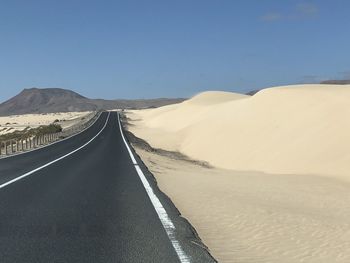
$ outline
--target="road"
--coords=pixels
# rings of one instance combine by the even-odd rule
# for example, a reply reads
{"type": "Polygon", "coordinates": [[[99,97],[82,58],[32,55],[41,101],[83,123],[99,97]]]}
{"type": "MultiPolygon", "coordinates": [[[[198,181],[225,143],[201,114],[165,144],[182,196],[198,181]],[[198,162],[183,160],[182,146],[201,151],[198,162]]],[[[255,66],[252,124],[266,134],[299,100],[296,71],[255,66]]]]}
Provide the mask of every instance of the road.
{"type": "MultiPolygon", "coordinates": [[[[212,262],[206,251],[193,245],[193,236],[181,220],[170,202],[156,188],[154,183],[150,182],[151,192],[147,191],[147,181],[151,180],[143,165],[134,165],[120,129],[117,114],[104,112],[91,127],[76,136],[47,147],[23,154],[0,160],[0,262],[7,262],[95,262],[212,262]],[[169,231],[162,212],[158,210],[163,208],[166,219],[177,228],[169,231]],[[144,171],[146,183],[140,179],[140,172],[144,171]],[[160,207],[155,207],[155,199],[159,201],[160,207]],[[154,197],[150,197],[154,189],[154,197]]],[[[136,155],[136,162],[141,162],[136,155]]]]}

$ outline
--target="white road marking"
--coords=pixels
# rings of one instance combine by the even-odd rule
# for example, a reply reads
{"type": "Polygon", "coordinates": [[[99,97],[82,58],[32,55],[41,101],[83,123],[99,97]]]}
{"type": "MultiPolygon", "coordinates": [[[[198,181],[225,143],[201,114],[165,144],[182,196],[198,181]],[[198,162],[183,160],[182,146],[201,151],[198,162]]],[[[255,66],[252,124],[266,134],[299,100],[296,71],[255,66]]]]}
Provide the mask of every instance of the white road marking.
{"type": "Polygon", "coordinates": [[[134,165],[138,165],[136,160],[133,155],[131,150],[124,136],[121,126],[120,120],[119,113],[117,113],[118,119],[118,123],[120,130],[121,135],[123,140],[125,144],[131,159],[134,165]]]}
{"type": "Polygon", "coordinates": [[[77,133],[65,138],[49,144],[41,147],[26,151],[14,154],[8,155],[10,156],[0,157],[0,160],[9,158],[24,154],[26,154],[35,151],[51,146],[69,139],[74,137],[80,134],[88,129],[94,125],[101,115],[101,112],[99,115],[93,123],[81,131],[77,133]]]}
{"type": "Polygon", "coordinates": [[[87,146],[89,144],[100,135],[102,131],[106,128],[110,116],[110,112],[102,129],[91,139],[86,143],[78,148],[56,159],[37,168],[26,173],[7,182],[0,185],[0,189],[5,187],[28,176],[31,175],[36,172],[42,170],[42,169],[51,165],[71,155],[87,146]]]}
{"type": "Polygon", "coordinates": [[[128,151],[131,159],[137,172],[150,199],[167,234],[171,243],[174,248],[181,263],[191,263],[190,259],[187,255],[182,248],[180,243],[176,238],[175,232],[176,228],[168,215],[165,209],[156,195],[153,190],[138,164],[125,138],[121,127],[120,118],[118,112],[118,122],[120,130],[121,135],[128,151]]]}

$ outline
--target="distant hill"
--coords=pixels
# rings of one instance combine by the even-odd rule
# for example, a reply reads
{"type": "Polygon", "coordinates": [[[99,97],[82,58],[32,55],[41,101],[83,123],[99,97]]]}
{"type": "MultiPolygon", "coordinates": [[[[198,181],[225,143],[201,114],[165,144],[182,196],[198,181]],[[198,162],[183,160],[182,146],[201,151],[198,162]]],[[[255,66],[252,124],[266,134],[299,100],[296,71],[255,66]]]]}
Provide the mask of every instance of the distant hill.
{"type": "Polygon", "coordinates": [[[334,84],[343,85],[350,84],[350,80],[349,79],[347,80],[329,80],[323,81],[319,84],[334,84]]]}
{"type": "Polygon", "coordinates": [[[88,111],[104,109],[106,110],[120,108],[133,108],[137,109],[142,108],[152,108],[181,102],[186,100],[181,98],[171,99],[166,98],[152,99],[126,100],[122,99],[114,100],[90,99],[70,90],[55,88],[48,88],[44,89],[34,88],[25,89],[17,95],[10,99],[0,104],[0,116],[36,113],[49,113],[58,112],[81,111],[88,111]]]}
{"type": "Polygon", "coordinates": [[[262,89],[257,89],[255,90],[250,91],[244,94],[252,96],[254,95],[262,89]]]}

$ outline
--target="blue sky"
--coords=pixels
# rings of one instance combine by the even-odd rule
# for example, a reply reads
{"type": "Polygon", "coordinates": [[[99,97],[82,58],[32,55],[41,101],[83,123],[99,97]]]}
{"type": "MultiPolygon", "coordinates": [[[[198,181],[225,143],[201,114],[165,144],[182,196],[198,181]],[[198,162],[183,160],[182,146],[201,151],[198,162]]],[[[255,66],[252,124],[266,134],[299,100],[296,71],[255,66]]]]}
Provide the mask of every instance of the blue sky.
{"type": "Polygon", "coordinates": [[[350,2],[345,0],[313,1],[263,0],[216,0],[138,1],[70,0],[20,1],[1,1],[0,12],[0,102],[16,94],[24,88],[37,87],[60,87],[74,90],[88,97],[109,99],[120,98],[185,97],[204,90],[223,90],[241,92],[276,85],[318,81],[330,78],[350,78],[350,15],[350,2]]]}

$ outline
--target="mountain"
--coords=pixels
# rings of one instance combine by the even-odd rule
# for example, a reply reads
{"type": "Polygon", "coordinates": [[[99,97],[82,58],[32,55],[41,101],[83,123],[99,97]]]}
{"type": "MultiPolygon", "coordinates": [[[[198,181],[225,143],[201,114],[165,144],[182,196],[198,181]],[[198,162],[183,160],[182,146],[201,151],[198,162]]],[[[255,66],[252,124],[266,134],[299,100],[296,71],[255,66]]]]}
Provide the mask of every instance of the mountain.
{"type": "Polygon", "coordinates": [[[321,82],[320,84],[334,84],[343,85],[350,84],[350,80],[349,79],[347,80],[326,80],[321,82]]]}
{"type": "Polygon", "coordinates": [[[244,94],[252,96],[254,95],[262,89],[255,89],[257,90],[252,90],[244,94]]]}
{"type": "Polygon", "coordinates": [[[163,98],[155,99],[123,100],[124,99],[116,100],[90,99],[70,90],[55,88],[46,88],[44,89],[34,88],[25,89],[17,95],[10,99],[0,104],[0,116],[34,113],[49,113],[58,112],[81,111],[99,110],[104,109],[106,110],[120,108],[152,108],[181,102],[185,100],[181,98],[171,99],[163,98]]]}

